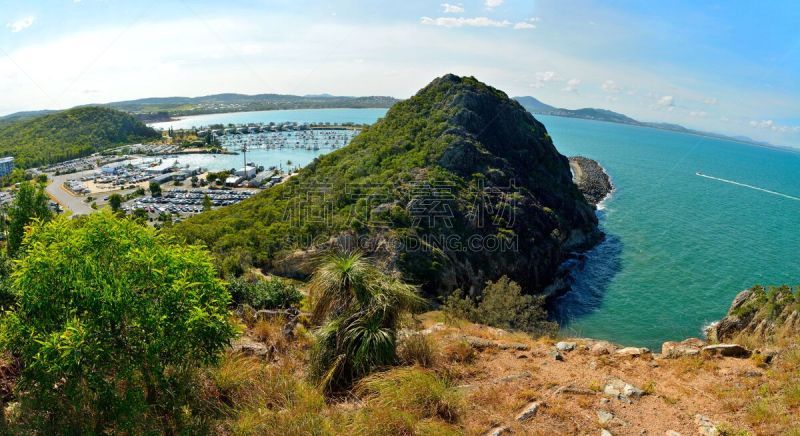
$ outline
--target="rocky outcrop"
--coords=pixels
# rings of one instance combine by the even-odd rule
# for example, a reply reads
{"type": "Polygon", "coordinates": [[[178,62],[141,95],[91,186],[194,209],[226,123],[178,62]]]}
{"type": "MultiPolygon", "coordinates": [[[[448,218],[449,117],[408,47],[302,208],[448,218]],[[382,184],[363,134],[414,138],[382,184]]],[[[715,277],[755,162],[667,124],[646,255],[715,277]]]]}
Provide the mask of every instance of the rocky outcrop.
{"type": "Polygon", "coordinates": [[[589,203],[596,205],[608,196],[614,188],[609,177],[602,167],[597,161],[581,156],[576,156],[569,159],[573,176],[573,180],[589,203]]]}
{"type": "Polygon", "coordinates": [[[734,340],[741,335],[768,342],[772,341],[775,335],[782,335],[787,336],[800,334],[800,298],[787,286],[765,289],[759,285],[741,292],[735,297],[725,317],[707,327],[706,335],[711,342],[724,342],[734,340]]]}

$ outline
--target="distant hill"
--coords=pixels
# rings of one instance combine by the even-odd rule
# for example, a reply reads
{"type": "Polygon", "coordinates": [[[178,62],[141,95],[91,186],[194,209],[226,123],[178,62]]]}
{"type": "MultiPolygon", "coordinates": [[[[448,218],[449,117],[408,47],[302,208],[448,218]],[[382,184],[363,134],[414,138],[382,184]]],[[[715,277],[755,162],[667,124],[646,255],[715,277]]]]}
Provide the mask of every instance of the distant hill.
{"type": "Polygon", "coordinates": [[[553,106],[548,105],[533,97],[529,96],[523,97],[514,97],[524,108],[533,113],[548,112],[557,110],[557,108],[553,106]]]}
{"type": "Polygon", "coordinates": [[[6,116],[0,117],[0,127],[1,127],[14,122],[34,118],[53,113],[58,112],[53,110],[40,110],[36,111],[29,111],[17,112],[6,116]]]}
{"type": "Polygon", "coordinates": [[[632,125],[699,135],[748,143],[756,145],[778,148],[783,148],[761,141],[757,141],[747,137],[741,136],[729,136],[721,134],[690,129],[677,124],[654,122],[645,122],[639,121],[622,114],[610,110],[594,108],[570,109],[557,108],[546,104],[533,97],[527,96],[521,97],[514,97],[523,107],[532,113],[537,114],[584,119],[632,125]]]}
{"type": "Polygon", "coordinates": [[[265,94],[251,95],[227,93],[197,97],[175,97],[149,98],[108,103],[103,105],[109,107],[144,116],[161,113],[170,116],[181,116],[214,113],[248,111],[298,109],[352,108],[388,108],[399,100],[392,97],[381,96],[351,97],[335,96],[327,94],[302,96],[275,94],[265,94]]]}
{"type": "Polygon", "coordinates": [[[31,117],[22,117],[0,124],[0,156],[13,155],[16,159],[15,165],[25,168],[57,162],[88,155],[92,153],[123,144],[156,139],[160,138],[160,134],[147,126],[130,114],[108,108],[94,107],[82,107],[31,117]]]}
{"type": "MultiPolygon", "coordinates": [[[[363,108],[389,108],[399,100],[392,97],[384,96],[368,96],[364,97],[336,96],[328,94],[307,95],[303,96],[276,94],[265,94],[251,95],[232,93],[226,93],[197,97],[158,97],[87,105],[106,107],[130,113],[146,123],[172,120],[173,117],[217,113],[271,110],[306,109],[363,108]]],[[[56,112],[51,110],[43,110],[14,113],[0,118],[0,127],[14,121],[33,118],[56,112]]]]}
{"type": "Polygon", "coordinates": [[[594,210],[572,181],[568,159],[557,152],[544,126],[506,94],[469,77],[447,75],[433,81],[414,96],[393,106],[382,119],[362,131],[348,146],[317,158],[292,178],[241,203],[196,215],[177,225],[172,231],[192,242],[202,242],[220,256],[224,268],[235,271],[251,264],[282,275],[303,277],[308,255],[334,241],[357,241],[387,268],[396,269],[407,279],[422,286],[431,295],[449,295],[457,288],[476,293],[486,282],[507,275],[529,292],[539,292],[553,283],[559,267],[572,251],[590,246],[600,238],[594,210]],[[462,245],[477,241],[504,241],[515,248],[503,250],[480,244],[462,245]],[[325,196],[307,196],[308,191],[325,185],[325,196]],[[325,221],[302,219],[324,210],[325,221]]]}

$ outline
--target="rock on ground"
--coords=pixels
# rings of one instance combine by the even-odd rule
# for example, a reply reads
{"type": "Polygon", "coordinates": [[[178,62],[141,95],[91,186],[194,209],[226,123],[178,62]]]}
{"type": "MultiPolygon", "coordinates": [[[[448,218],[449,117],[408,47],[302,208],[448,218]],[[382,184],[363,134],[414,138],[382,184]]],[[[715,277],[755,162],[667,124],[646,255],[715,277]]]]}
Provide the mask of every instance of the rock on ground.
{"type": "Polygon", "coordinates": [[[662,357],[669,358],[676,358],[688,356],[696,356],[700,354],[702,347],[706,345],[705,341],[695,338],[690,338],[680,342],[667,341],[663,343],[661,351],[662,357]]]}
{"type": "Polygon", "coordinates": [[[538,411],[544,404],[544,403],[540,401],[536,401],[528,404],[523,410],[523,411],[518,414],[515,419],[520,422],[526,421],[535,416],[538,411]]]}
{"type": "Polygon", "coordinates": [[[627,400],[631,398],[638,398],[644,395],[644,391],[616,377],[609,377],[606,382],[603,391],[605,395],[621,399],[627,400]]]}
{"type": "Polygon", "coordinates": [[[702,348],[703,353],[713,356],[744,358],[748,358],[752,354],[750,350],[738,344],[716,344],[712,345],[709,345],[702,348]]]}

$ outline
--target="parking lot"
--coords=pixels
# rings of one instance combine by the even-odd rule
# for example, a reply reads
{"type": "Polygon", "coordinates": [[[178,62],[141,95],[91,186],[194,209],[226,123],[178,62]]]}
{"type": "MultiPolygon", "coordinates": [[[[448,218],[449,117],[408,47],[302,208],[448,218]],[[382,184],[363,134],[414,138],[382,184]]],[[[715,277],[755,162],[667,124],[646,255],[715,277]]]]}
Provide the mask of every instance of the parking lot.
{"type": "Polygon", "coordinates": [[[213,207],[225,206],[234,204],[251,197],[256,191],[220,189],[175,189],[164,192],[160,197],[146,196],[132,200],[123,204],[122,209],[129,213],[141,208],[151,214],[159,215],[163,213],[177,214],[183,216],[187,216],[202,212],[204,208],[203,204],[205,196],[208,196],[213,207]]]}

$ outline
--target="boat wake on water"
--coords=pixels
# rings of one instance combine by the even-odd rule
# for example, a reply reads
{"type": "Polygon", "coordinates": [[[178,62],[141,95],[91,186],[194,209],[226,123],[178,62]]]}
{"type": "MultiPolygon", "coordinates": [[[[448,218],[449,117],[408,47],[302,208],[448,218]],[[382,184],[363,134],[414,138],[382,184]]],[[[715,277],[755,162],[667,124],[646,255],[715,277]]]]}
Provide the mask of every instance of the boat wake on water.
{"type": "Polygon", "coordinates": [[[746,184],[726,179],[716,177],[704,174],[700,172],[696,172],[697,176],[730,184],[755,190],[778,196],[797,201],[800,201],[800,198],[786,194],[746,184]]]}

